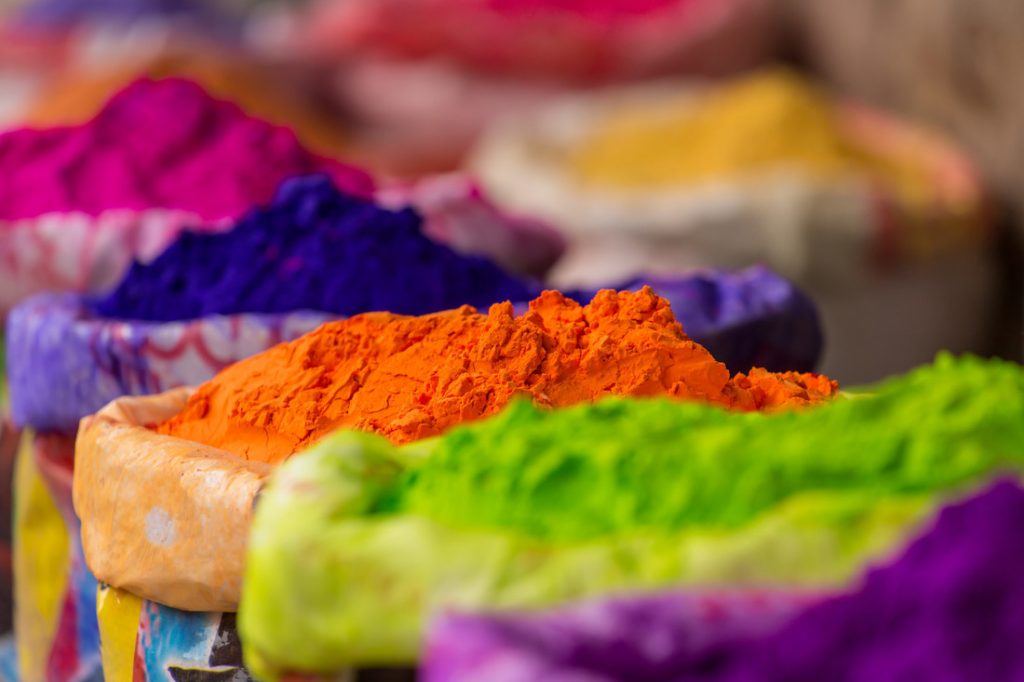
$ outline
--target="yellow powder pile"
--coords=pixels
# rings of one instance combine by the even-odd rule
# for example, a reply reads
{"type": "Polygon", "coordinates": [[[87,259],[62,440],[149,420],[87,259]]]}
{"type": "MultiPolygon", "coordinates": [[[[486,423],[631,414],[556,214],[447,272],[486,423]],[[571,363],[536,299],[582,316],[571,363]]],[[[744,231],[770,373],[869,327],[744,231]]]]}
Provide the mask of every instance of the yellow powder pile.
{"type": "Polygon", "coordinates": [[[926,167],[910,156],[890,153],[868,140],[844,120],[844,112],[825,92],[797,74],[782,68],[757,73],[696,97],[687,97],[655,107],[628,106],[600,122],[587,140],[568,158],[571,170],[583,183],[638,188],[701,183],[718,179],[751,175],[782,168],[793,168],[823,178],[866,177],[911,200],[928,194],[931,181],[926,167]]]}

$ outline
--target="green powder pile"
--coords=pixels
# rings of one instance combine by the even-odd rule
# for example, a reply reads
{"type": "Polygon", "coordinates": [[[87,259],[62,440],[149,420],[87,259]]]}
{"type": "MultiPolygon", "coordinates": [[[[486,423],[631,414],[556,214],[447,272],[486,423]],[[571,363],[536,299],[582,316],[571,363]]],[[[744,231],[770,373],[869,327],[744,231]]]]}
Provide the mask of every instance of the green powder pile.
{"type": "Polygon", "coordinates": [[[855,397],[801,412],[733,414],[705,406],[662,400],[613,400],[557,411],[544,411],[522,401],[492,420],[454,430],[430,446],[430,456],[403,473],[376,511],[420,515],[457,528],[503,529],[543,540],[578,541],[645,530],[676,531],[687,527],[735,529],[798,492],[841,492],[873,500],[896,495],[912,495],[965,486],[999,470],[1019,470],[1024,461],[1024,370],[1010,363],[943,355],[933,364],[872,388],[870,397],[855,397]]]}
{"type": "Polygon", "coordinates": [[[834,587],[843,585],[870,563],[886,559],[946,500],[962,496],[1001,471],[1019,472],[1024,461],[1024,369],[1008,363],[942,356],[934,364],[870,389],[867,396],[842,399],[797,413],[733,414],[707,406],[661,400],[609,400],[593,405],[544,412],[521,402],[495,417],[450,431],[435,439],[397,448],[378,436],[355,432],[337,433],[279,467],[261,495],[250,536],[239,622],[250,665],[265,680],[285,670],[330,671],[349,666],[415,662],[428,622],[440,609],[531,609],[625,591],[720,585],[834,587]]]}

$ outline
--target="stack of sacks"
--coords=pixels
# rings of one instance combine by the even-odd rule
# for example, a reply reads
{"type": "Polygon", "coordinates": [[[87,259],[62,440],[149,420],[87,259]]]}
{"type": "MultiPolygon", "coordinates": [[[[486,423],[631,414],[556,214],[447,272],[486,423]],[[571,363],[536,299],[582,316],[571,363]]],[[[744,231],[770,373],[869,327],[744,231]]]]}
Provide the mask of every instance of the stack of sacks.
{"type": "Polygon", "coordinates": [[[725,74],[759,63],[774,48],[777,5],[769,0],[461,0],[352,0],[342,3],[325,0],[300,11],[291,50],[339,65],[336,86],[340,101],[369,127],[373,145],[393,156],[392,167],[409,172],[454,164],[484,125],[497,116],[534,106],[568,87],[585,87],[667,73],[725,74]]]}
{"type": "Polygon", "coordinates": [[[849,383],[875,380],[927,361],[939,349],[980,350],[991,312],[993,287],[986,202],[974,169],[958,150],[942,139],[864,108],[837,101],[792,71],[768,70],[719,87],[700,88],[672,83],[569,101],[493,129],[477,149],[473,163],[483,183],[501,203],[557,222],[570,236],[570,252],[553,274],[555,284],[572,285],[622,276],[640,269],[670,272],[697,264],[736,267],[762,261],[808,289],[822,307],[825,330],[832,342],[822,368],[849,383]],[[968,312],[951,321],[950,307],[968,312]]]}
{"type": "Polygon", "coordinates": [[[911,679],[946,681],[1019,679],[1024,672],[1024,657],[1020,646],[1024,625],[1019,615],[1024,594],[1019,572],[1024,568],[1024,548],[1019,531],[1024,519],[1024,491],[1017,483],[1001,482],[972,498],[944,509],[933,524],[892,563],[871,571],[845,592],[801,611],[798,603],[758,594],[705,595],[689,593],[634,597],[571,607],[559,612],[530,615],[450,615],[442,617],[431,632],[421,678],[429,682],[508,682],[602,680],[610,682],[641,679],[656,682],[785,682],[863,680],[894,682],[911,679]]]}
{"type": "MultiPolygon", "coordinates": [[[[380,434],[399,444],[433,437],[456,425],[493,415],[519,395],[549,407],[592,401],[608,395],[667,395],[743,410],[772,409],[821,403],[835,394],[836,385],[821,375],[775,374],[760,370],[734,375],[682,332],[666,302],[647,289],[638,293],[603,291],[585,307],[555,292],[545,292],[517,318],[510,303],[496,304],[485,316],[468,307],[420,317],[375,313],[327,324],[308,335],[231,366],[195,391],[185,389],[147,398],[122,398],[83,422],[76,445],[75,507],[81,518],[85,558],[98,579],[118,590],[102,595],[103,647],[122,653],[140,649],[146,669],[155,670],[179,660],[203,668],[212,665],[212,651],[238,603],[247,533],[256,495],[276,465],[341,426],[380,434]],[[199,644],[184,651],[148,643],[175,641],[171,632],[154,632],[153,623],[184,622],[165,607],[211,612],[202,636],[193,633],[186,641],[199,644]],[[116,624],[138,622],[141,613],[143,625],[126,630],[116,624]]],[[[124,669],[106,669],[113,680],[124,669]]]]}
{"type": "MultiPolygon", "coordinates": [[[[945,499],[966,493],[1000,471],[1019,472],[1024,460],[1024,370],[1011,364],[943,356],[933,365],[880,385],[874,393],[798,412],[739,414],[692,403],[614,399],[596,404],[546,412],[521,402],[489,421],[452,430],[436,440],[399,448],[367,434],[341,433],[282,466],[261,493],[252,527],[238,624],[251,668],[264,679],[288,672],[327,674],[352,666],[414,664],[431,618],[448,608],[470,611],[530,609],[617,593],[674,586],[820,589],[844,585],[866,562],[889,556],[945,499]]],[[[223,407],[209,400],[210,413],[223,407]]]]}
{"type": "Polygon", "coordinates": [[[17,423],[39,433],[26,435],[22,468],[37,467],[50,493],[27,481],[18,488],[19,508],[25,509],[18,522],[18,633],[26,679],[36,679],[45,665],[51,678],[99,664],[95,638],[95,583],[81,562],[76,519],[70,500],[74,434],[79,420],[121,395],[150,393],[204,381],[229,364],[309,331],[332,317],[391,307],[417,312],[440,310],[470,301],[481,304],[528,297],[527,285],[483,259],[460,255],[422,235],[419,216],[408,209],[394,213],[365,200],[339,193],[324,177],[287,182],[269,207],[252,211],[230,232],[186,232],[150,265],[135,264],[119,286],[101,298],[72,294],[40,294],[14,308],[7,323],[12,414],[17,423]],[[51,543],[69,544],[48,498],[53,497],[71,537],[71,572],[67,591],[61,549],[51,543]],[[49,551],[57,554],[56,562],[45,561],[49,551]],[[58,564],[44,575],[39,566],[58,564]]]}
{"type": "MultiPolygon", "coordinates": [[[[538,291],[536,285],[508,274],[484,259],[461,255],[423,235],[421,220],[411,209],[392,211],[338,192],[327,178],[319,176],[288,181],[270,206],[252,211],[228,232],[186,232],[149,265],[136,263],[117,287],[103,296],[40,294],[14,308],[8,322],[13,414],[18,423],[49,435],[39,436],[25,466],[37,465],[64,514],[63,524],[74,530],[78,524],[70,503],[71,441],[79,419],[124,395],[143,395],[204,381],[230,363],[307,332],[329,318],[379,309],[417,315],[467,304],[482,306],[505,300],[526,301],[538,291]]],[[[779,344],[791,333],[805,332],[819,340],[813,308],[792,286],[769,272],[753,271],[741,273],[711,273],[657,284],[670,293],[696,335],[730,351],[734,360],[812,363],[821,344],[788,348],[779,344]]],[[[38,573],[19,563],[19,591],[24,595],[19,612],[20,640],[37,651],[53,617],[38,595],[47,588],[30,579],[38,573]]],[[[62,533],[42,531],[58,521],[45,497],[38,502],[37,524],[26,515],[19,553],[27,563],[47,551],[32,538],[64,540],[62,533]]],[[[65,629],[90,616],[95,585],[80,562],[73,564],[75,583],[66,598],[75,602],[77,618],[61,620],[65,629]]],[[[58,576],[49,591],[61,591],[63,573],[55,568],[58,576]]],[[[29,505],[33,494],[25,491],[19,504],[29,505]]]]}

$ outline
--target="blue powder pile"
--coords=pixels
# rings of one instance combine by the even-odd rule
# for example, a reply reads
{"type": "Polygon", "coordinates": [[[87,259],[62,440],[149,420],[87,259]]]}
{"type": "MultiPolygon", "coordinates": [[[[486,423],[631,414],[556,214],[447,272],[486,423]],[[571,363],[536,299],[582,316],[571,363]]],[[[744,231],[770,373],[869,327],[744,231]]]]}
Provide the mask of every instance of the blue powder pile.
{"type": "Polygon", "coordinates": [[[221,233],[185,233],[150,265],[134,264],[119,286],[106,296],[89,301],[92,312],[103,317],[156,321],[186,320],[216,314],[291,312],[306,309],[348,316],[370,311],[388,311],[399,314],[420,315],[469,304],[484,310],[495,302],[531,300],[541,288],[507,273],[486,259],[459,254],[423,235],[420,217],[412,210],[388,211],[369,201],[340,193],[326,177],[312,176],[284,182],[270,206],[250,211],[233,230],[221,233]]]}

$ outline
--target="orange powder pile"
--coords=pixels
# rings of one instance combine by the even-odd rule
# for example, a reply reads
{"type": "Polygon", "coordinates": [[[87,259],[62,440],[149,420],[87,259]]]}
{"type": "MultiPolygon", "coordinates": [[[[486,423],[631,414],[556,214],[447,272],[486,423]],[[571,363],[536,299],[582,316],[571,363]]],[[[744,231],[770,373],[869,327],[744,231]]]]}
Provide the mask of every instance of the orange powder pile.
{"type": "Polygon", "coordinates": [[[277,463],[342,426],[378,433],[400,444],[440,434],[452,426],[497,413],[516,395],[526,395],[542,406],[566,406],[610,395],[646,396],[665,395],[706,401],[742,411],[817,403],[835,394],[838,385],[823,376],[797,373],[775,374],[760,370],[731,377],[725,366],[685,335],[667,303],[647,288],[637,293],[602,291],[585,307],[556,292],[544,292],[521,317],[514,317],[511,303],[494,304],[486,316],[469,307],[418,317],[371,313],[328,324],[294,342],[283,344],[232,366],[198,389],[181,413],[158,427],[158,432],[208,444],[249,459],[277,463]]]}

